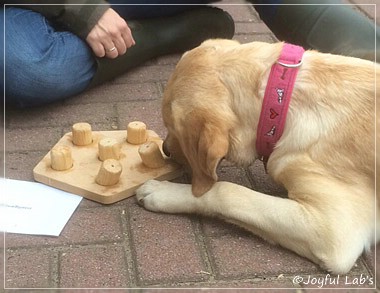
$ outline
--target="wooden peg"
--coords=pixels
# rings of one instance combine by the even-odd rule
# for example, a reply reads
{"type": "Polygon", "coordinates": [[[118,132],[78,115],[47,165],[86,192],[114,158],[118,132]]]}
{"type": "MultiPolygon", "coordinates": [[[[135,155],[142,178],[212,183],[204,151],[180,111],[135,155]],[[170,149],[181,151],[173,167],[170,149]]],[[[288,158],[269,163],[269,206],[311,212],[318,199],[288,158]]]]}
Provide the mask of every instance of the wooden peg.
{"type": "Polygon", "coordinates": [[[114,159],[118,160],[120,157],[120,151],[121,147],[117,140],[113,138],[104,138],[98,142],[98,149],[99,159],[102,161],[109,159],[114,159]]]}
{"type": "Polygon", "coordinates": [[[127,131],[127,142],[133,144],[141,144],[146,142],[147,138],[146,128],[146,124],[142,122],[138,121],[133,121],[128,124],[127,131]]]}
{"type": "Polygon", "coordinates": [[[62,171],[70,169],[73,166],[73,162],[70,147],[66,146],[55,146],[50,152],[51,164],[51,168],[58,171],[62,171]]]}
{"type": "Polygon", "coordinates": [[[138,152],[142,160],[143,164],[150,168],[158,168],[163,167],[166,163],[158,145],[155,142],[151,141],[144,144],[139,147],[138,152]]]}
{"type": "Polygon", "coordinates": [[[88,123],[77,123],[72,126],[72,140],[75,145],[79,146],[83,146],[91,144],[93,139],[92,138],[92,132],[91,125],[88,123]]]}
{"type": "Polygon", "coordinates": [[[120,176],[122,172],[122,167],[121,163],[117,160],[113,159],[108,159],[104,161],[103,162],[96,177],[96,181],[99,185],[106,186],[115,185],[119,180],[120,176]]]}

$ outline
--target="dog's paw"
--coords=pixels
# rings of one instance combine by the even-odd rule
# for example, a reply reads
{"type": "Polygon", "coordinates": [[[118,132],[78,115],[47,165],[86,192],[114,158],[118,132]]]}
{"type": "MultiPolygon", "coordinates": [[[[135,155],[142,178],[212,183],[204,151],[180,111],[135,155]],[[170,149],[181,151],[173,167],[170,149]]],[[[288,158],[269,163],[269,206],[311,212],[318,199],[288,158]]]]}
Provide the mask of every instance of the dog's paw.
{"type": "Polygon", "coordinates": [[[136,192],[136,197],[139,204],[140,205],[151,211],[158,212],[175,213],[179,213],[192,212],[194,205],[194,197],[191,191],[191,185],[175,183],[164,181],[149,180],[142,185],[136,192]]]}

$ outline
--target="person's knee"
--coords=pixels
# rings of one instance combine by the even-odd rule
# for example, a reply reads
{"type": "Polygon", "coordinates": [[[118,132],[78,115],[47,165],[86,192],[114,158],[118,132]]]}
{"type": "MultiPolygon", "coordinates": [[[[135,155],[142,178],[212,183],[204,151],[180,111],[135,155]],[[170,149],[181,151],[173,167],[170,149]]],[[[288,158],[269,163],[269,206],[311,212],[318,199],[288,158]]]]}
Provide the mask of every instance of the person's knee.
{"type": "Polygon", "coordinates": [[[66,70],[76,68],[75,64],[71,64],[73,68],[66,68],[69,66],[50,68],[45,66],[42,71],[38,62],[28,62],[21,66],[19,71],[13,70],[5,70],[5,82],[6,102],[19,107],[25,107],[45,104],[60,100],[82,92],[88,85],[91,79],[86,80],[77,75],[73,70],[66,70]]]}
{"type": "Polygon", "coordinates": [[[43,15],[29,10],[14,8],[5,9],[5,31],[4,55],[5,79],[5,90],[7,103],[23,107],[37,105],[56,101],[77,94],[84,90],[89,84],[96,71],[96,61],[85,41],[68,31],[57,31],[43,15]]]}
{"type": "Polygon", "coordinates": [[[80,44],[81,40],[77,40],[78,44],[71,44],[70,49],[61,40],[51,42],[45,49],[41,50],[32,49],[34,52],[27,52],[17,53],[10,48],[6,48],[5,77],[5,85],[6,99],[7,103],[20,107],[25,107],[45,104],[64,99],[71,96],[81,93],[89,84],[96,70],[96,63],[94,59],[85,44],[80,44]]]}

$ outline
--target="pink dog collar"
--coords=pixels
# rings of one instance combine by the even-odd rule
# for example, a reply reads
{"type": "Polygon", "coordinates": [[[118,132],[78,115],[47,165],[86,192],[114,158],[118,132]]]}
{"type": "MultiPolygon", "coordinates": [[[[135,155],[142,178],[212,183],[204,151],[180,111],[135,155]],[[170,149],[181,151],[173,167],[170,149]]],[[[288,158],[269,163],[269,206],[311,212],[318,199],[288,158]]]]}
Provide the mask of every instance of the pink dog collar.
{"type": "Polygon", "coordinates": [[[266,163],[276,144],[282,135],[284,128],[288,109],[295,81],[299,68],[302,63],[302,58],[304,51],[302,47],[286,43],[284,43],[283,49],[277,62],[272,66],[265,92],[257,132],[256,149],[258,154],[262,159],[266,163]]]}

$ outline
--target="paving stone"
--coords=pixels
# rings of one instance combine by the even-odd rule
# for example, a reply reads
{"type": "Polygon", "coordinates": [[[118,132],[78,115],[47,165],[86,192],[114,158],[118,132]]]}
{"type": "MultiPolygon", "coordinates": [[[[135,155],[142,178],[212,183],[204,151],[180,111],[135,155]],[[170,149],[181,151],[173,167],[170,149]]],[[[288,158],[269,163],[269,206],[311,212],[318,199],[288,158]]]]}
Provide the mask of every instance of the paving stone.
{"type": "Polygon", "coordinates": [[[276,42],[276,38],[272,35],[271,34],[267,34],[249,35],[241,34],[239,35],[235,35],[234,38],[236,40],[243,44],[256,41],[259,42],[263,42],[272,43],[276,42]]]}
{"type": "Polygon", "coordinates": [[[271,195],[286,197],[287,195],[287,191],[282,187],[273,181],[269,174],[266,173],[262,162],[260,161],[256,161],[253,165],[248,168],[248,171],[250,176],[253,183],[253,189],[259,192],[260,192],[271,195]]]}
{"type": "Polygon", "coordinates": [[[79,205],[79,209],[98,208],[112,208],[117,206],[118,207],[121,209],[121,213],[123,214],[126,212],[125,208],[127,205],[134,204],[136,200],[134,195],[125,199],[114,203],[110,205],[107,205],[103,204],[84,198],[82,200],[80,204],[79,205]]]}
{"type": "Polygon", "coordinates": [[[34,181],[33,174],[33,169],[38,163],[46,154],[46,152],[38,151],[39,152],[27,151],[23,151],[25,152],[5,153],[5,177],[19,180],[34,181]]]}
{"type": "Polygon", "coordinates": [[[236,30],[236,34],[247,34],[251,35],[252,33],[257,34],[267,34],[272,32],[269,29],[264,23],[260,22],[261,23],[236,23],[235,30],[236,30]]]}
{"type": "MultiPolygon", "coordinates": [[[[127,292],[132,292],[136,291],[137,292],[145,292],[141,289],[128,289],[125,288],[121,289],[113,288],[109,289],[105,288],[99,289],[89,289],[82,288],[75,290],[81,293],[100,293],[98,292],[105,293],[124,293],[127,291],[125,290],[130,290],[127,292]]],[[[59,293],[70,293],[74,292],[73,289],[59,289],[59,293]]]]}
{"type": "Polygon", "coordinates": [[[74,247],[64,252],[60,256],[60,279],[59,286],[63,288],[123,288],[128,287],[129,279],[126,262],[123,249],[120,245],[115,245],[111,244],[106,246],[102,246],[74,247]]]}
{"type": "Polygon", "coordinates": [[[84,209],[77,210],[71,217],[61,233],[62,234],[58,237],[37,236],[6,233],[5,243],[7,248],[12,247],[30,247],[34,246],[38,247],[52,245],[57,246],[61,245],[74,244],[101,243],[110,242],[114,243],[122,241],[123,233],[120,221],[121,212],[118,208],[105,207],[95,208],[83,210],[84,209]]]}
{"type": "MultiPolygon", "coordinates": [[[[120,130],[118,127],[118,120],[115,116],[114,118],[111,118],[109,122],[105,123],[100,123],[92,122],[90,123],[92,131],[107,131],[120,130]]],[[[73,121],[73,123],[69,125],[65,125],[63,128],[63,132],[62,136],[67,133],[71,132],[72,130],[72,125],[75,123],[84,122],[88,122],[83,120],[78,119],[78,120],[73,121]]]]}
{"type": "Polygon", "coordinates": [[[380,8],[379,4],[377,0],[350,0],[348,1],[344,1],[346,2],[358,5],[359,9],[363,11],[364,13],[365,14],[372,19],[375,19],[377,23],[380,23],[380,8]],[[376,20],[375,18],[376,16],[376,20]]]}
{"type": "Polygon", "coordinates": [[[126,104],[118,104],[117,109],[119,120],[119,129],[126,129],[129,122],[137,120],[145,123],[148,129],[155,131],[162,139],[165,138],[167,132],[162,120],[161,115],[161,100],[154,100],[150,101],[140,101],[130,102],[126,104]]]}
{"type": "Polygon", "coordinates": [[[229,223],[222,221],[224,220],[218,219],[205,217],[201,219],[202,226],[202,230],[205,236],[212,237],[218,237],[226,235],[228,235],[236,237],[249,237],[253,234],[236,225],[229,223]]]}
{"type": "Polygon", "coordinates": [[[139,284],[142,286],[159,282],[174,280],[189,281],[201,281],[204,277],[200,272],[207,270],[204,264],[189,217],[176,215],[169,215],[153,213],[145,210],[137,206],[131,206],[130,213],[131,228],[133,240],[133,244],[136,255],[136,264],[138,272],[139,284]]]}
{"type": "Polygon", "coordinates": [[[209,288],[213,292],[217,292],[224,293],[222,292],[235,293],[241,293],[250,292],[250,290],[260,289],[260,292],[273,292],[274,289],[280,290],[285,288],[289,292],[297,292],[296,289],[292,290],[290,288],[299,288],[292,283],[289,279],[281,278],[273,278],[263,279],[257,278],[253,280],[242,280],[224,281],[220,281],[204,283],[198,283],[192,284],[188,287],[204,288],[201,290],[205,290],[205,288],[209,288]]]}
{"type": "MultiPolygon", "coordinates": [[[[279,278],[264,280],[260,280],[253,282],[247,282],[249,281],[243,282],[236,281],[232,282],[227,282],[224,287],[231,288],[235,287],[249,289],[260,289],[260,293],[266,293],[273,292],[273,290],[278,289],[276,290],[286,289],[286,292],[298,292],[294,289],[295,290],[289,290],[292,288],[297,287],[291,281],[287,279],[283,280],[282,276],[279,278]]],[[[244,289],[240,291],[243,292],[244,289]]]]}
{"type": "Polygon", "coordinates": [[[30,235],[22,234],[6,233],[4,243],[5,241],[5,247],[9,249],[17,248],[38,247],[48,246],[59,242],[58,238],[52,236],[30,235]]]}
{"type": "Polygon", "coordinates": [[[148,82],[166,81],[174,70],[173,65],[162,65],[158,66],[156,65],[139,67],[135,68],[123,75],[117,78],[113,82],[114,84],[127,83],[141,83],[141,81],[148,82]]]}
{"type": "Polygon", "coordinates": [[[155,99],[159,98],[158,86],[154,82],[146,83],[147,82],[142,83],[114,84],[108,81],[108,83],[92,89],[81,94],[76,97],[66,101],[65,104],[79,104],[102,103],[111,103],[124,102],[132,100],[144,100],[155,99]]]}
{"type": "Polygon", "coordinates": [[[48,150],[61,138],[62,134],[62,127],[51,128],[45,127],[44,128],[22,129],[9,129],[5,132],[5,136],[6,144],[5,149],[7,152],[28,151],[33,151],[48,150]]]}
{"type": "Polygon", "coordinates": [[[236,0],[232,3],[226,4],[221,4],[215,3],[215,6],[227,12],[231,15],[235,22],[235,24],[239,22],[259,22],[260,20],[259,16],[250,3],[247,3],[247,1],[241,0],[236,0]]]}
{"type": "MultiPolygon", "coordinates": [[[[161,287],[156,285],[150,286],[147,288],[143,289],[143,293],[153,293],[158,291],[161,292],[173,291],[178,292],[183,291],[187,293],[196,293],[207,292],[207,287],[203,286],[202,287],[202,283],[200,284],[195,283],[195,284],[191,283],[191,284],[187,283],[183,284],[179,283],[179,284],[175,283],[173,284],[167,284],[161,287]]],[[[214,290],[211,292],[219,292],[214,290]]]]}
{"type": "Polygon", "coordinates": [[[103,207],[95,209],[80,210],[74,214],[62,232],[62,237],[65,242],[77,243],[86,242],[119,241],[122,237],[123,233],[120,222],[121,211],[118,209],[103,206],[103,207]]]}
{"type": "Polygon", "coordinates": [[[7,249],[5,253],[5,288],[49,288],[54,285],[51,280],[50,267],[54,253],[46,249],[36,249],[15,250],[7,249]]]}
{"type": "Polygon", "coordinates": [[[358,293],[362,292],[375,293],[379,291],[377,290],[372,290],[367,288],[361,289],[353,289],[347,288],[349,289],[339,288],[323,288],[321,289],[309,289],[303,290],[303,292],[308,293],[314,292],[319,293],[334,293],[338,291],[338,292],[347,293],[358,293]]]}
{"type": "Polygon", "coordinates": [[[293,253],[278,246],[273,246],[254,236],[248,237],[238,237],[229,235],[218,237],[212,237],[208,239],[208,246],[216,267],[218,279],[227,277],[232,278],[238,276],[254,277],[261,276],[278,276],[286,274],[303,273],[317,273],[322,271],[316,265],[301,257],[293,253]]]}
{"type": "MultiPolygon", "coordinates": [[[[100,289],[99,288],[91,289],[87,289],[83,288],[77,289],[74,291],[74,289],[61,289],[60,287],[59,291],[57,290],[59,293],[71,293],[75,292],[86,293],[100,293],[98,292],[107,293],[125,293],[126,291],[126,289],[119,289],[115,288],[109,289],[104,288],[100,289]]],[[[130,291],[133,292],[133,289],[130,291]]],[[[53,292],[55,292],[54,290],[53,292]]]]}
{"type": "Polygon", "coordinates": [[[218,168],[217,172],[219,180],[220,181],[226,181],[231,182],[250,188],[252,187],[250,183],[246,173],[244,169],[236,167],[220,167],[222,168],[218,168]]]}
{"type": "Polygon", "coordinates": [[[373,247],[372,246],[371,251],[363,253],[363,259],[367,265],[370,271],[374,274],[375,274],[376,270],[376,264],[377,266],[376,259],[376,250],[378,250],[380,246],[380,245],[375,246],[377,247],[373,247]]]}
{"type": "Polygon", "coordinates": [[[178,62],[182,56],[182,53],[178,53],[180,54],[167,55],[157,58],[154,65],[159,65],[157,66],[166,65],[170,65],[175,66],[178,62]]]}
{"type": "Polygon", "coordinates": [[[4,241],[4,233],[2,232],[0,232],[0,281],[3,287],[4,285],[4,270],[5,258],[4,241]]]}
{"type": "Polygon", "coordinates": [[[35,108],[22,110],[19,110],[13,114],[10,118],[9,126],[13,128],[22,128],[28,125],[35,127],[49,127],[70,126],[79,121],[91,123],[99,123],[106,124],[111,123],[114,116],[113,104],[101,103],[102,104],[94,103],[89,104],[69,105],[59,107],[47,106],[39,108],[35,108]]]}
{"type": "Polygon", "coordinates": [[[376,244],[378,245],[371,247],[371,251],[364,253],[362,257],[365,264],[369,271],[370,271],[371,275],[375,277],[376,283],[378,285],[380,285],[380,269],[376,269],[380,267],[380,257],[378,252],[380,247],[380,244],[376,244]]]}

